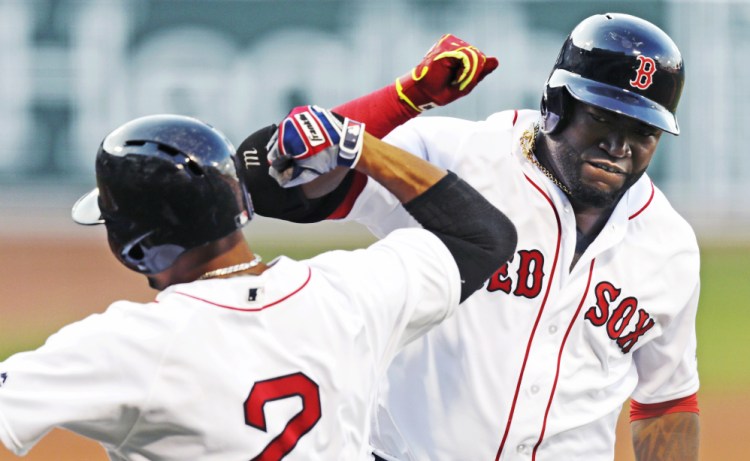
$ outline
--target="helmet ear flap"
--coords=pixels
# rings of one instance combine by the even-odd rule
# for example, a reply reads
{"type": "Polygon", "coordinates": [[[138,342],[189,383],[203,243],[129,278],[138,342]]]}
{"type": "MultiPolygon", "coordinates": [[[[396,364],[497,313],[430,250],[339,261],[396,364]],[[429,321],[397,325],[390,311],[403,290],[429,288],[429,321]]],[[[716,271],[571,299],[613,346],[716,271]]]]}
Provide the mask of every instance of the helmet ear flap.
{"type": "Polygon", "coordinates": [[[541,104],[542,125],[539,129],[546,134],[553,134],[558,133],[564,128],[567,113],[570,103],[570,97],[564,87],[551,87],[546,85],[541,104]]]}

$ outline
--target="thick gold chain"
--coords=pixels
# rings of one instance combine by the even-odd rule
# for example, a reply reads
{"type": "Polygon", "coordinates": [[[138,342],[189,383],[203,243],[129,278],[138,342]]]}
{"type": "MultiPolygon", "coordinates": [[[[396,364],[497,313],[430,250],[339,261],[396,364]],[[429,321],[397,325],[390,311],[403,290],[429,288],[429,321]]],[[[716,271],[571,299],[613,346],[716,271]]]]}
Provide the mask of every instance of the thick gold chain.
{"type": "Polygon", "coordinates": [[[535,158],[534,154],[535,142],[540,128],[539,123],[534,123],[532,126],[524,131],[520,139],[520,143],[523,155],[566,194],[570,196],[571,194],[570,190],[564,185],[546,168],[535,158]]]}

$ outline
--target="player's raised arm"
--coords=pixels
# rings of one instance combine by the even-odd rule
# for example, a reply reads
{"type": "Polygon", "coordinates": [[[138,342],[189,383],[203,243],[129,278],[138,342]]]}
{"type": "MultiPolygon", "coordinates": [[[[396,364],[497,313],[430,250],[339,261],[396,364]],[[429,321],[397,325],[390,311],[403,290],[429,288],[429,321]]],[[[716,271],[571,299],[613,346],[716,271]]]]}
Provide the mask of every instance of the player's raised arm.
{"type": "MultiPolygon", "coordinates": [[[[335,107],[332,112],[366,123],[370,134],[380,139],[398,126],[415,117],[427,109],[448,104],[470,93],[480,81],[498,67],[498,60],[452,34],[445,34],[434,44],[416,66],[389,85],[366,95],[335,107]]],[[[267,175],[267,163],[258,161],[247,140],[239,146],[237,153],[238,174],[255,200],[255,211],[258,215],[302,223],[325,220],[345,198],[353,184],[363,181],[364,177],[348,169],[338,168],[315,180],[297,187],[283,189],[267,175]]]]}
{"type": "Polygon", "coordinates": [[[270,173],[282,187],[292,187],[307,182],[338,167],[353,169],[370,177],[381,184],[399,199],[409,213],[427,230],[437,235],[451,252],[458,266],[462,281],[461,301],[479,288],[491,273],[510,259],[515,249],[517,238],[515,227],[505,215],[493,206],[474,189],[456,175],[365,133],[365,125],[348,118],[342,118],[316,106],[304,106],[293,109],[280,125],[278,131],[271,133],[265,129],[253,135],[256,148],[261,155],[267,150],[267,158],[271,165],[270,173]],[[262,142],[264,136],[271,137],[264,150],[262,142]]]}
{"type": "Polygon", "coordinates": [[[445,34],[431,47],[419,63],[411,70],[395,80],[395,82],[369,94],[333,108],[333,112],[361,121],[368,125],[368,133],[381,139],[395,128],[426,110],[439,106],[444,106],[470,93],[482,79],[499,67],[497,58],[487,55],[476,47],[451,34],[445,34]]]}

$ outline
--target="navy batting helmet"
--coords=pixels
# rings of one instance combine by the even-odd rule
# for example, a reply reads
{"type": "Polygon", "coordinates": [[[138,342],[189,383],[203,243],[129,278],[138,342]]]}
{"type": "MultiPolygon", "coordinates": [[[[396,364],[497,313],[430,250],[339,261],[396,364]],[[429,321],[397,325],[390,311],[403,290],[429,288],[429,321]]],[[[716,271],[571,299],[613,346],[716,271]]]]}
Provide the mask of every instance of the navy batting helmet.
{"type": "Polygon", "coordinates": [[[253,215],[249,197],[237,177],[234,164],[234,148],[223,134],[209,125],[193,118],[175,115],[154,115],[135,119],[121,126],[106,136],[99,147],[95,162],[98,187],[82,197],[73,207],[73,219],[80,224],[105,224],[111,249],[117,258],[129,268],[144,274],[156,274],[172,266],[177,258],[186,251],[225,237],[246,224],[253,215]]]}
{"type": "Polygon", "coordinates": [[[625,14],[608,13],[589,17],[578,24],[565,41],[545,86],[541,107],[543,122],[542,130],[551,133],[561,129],[569,109],[569,97],[594,106],[627,116],[675,135],[679,134],[679,127],[674,114],[678,104],[684,83],[684,66],[680,52],[670,37],[656,26],[645,20],[625,14]]]}

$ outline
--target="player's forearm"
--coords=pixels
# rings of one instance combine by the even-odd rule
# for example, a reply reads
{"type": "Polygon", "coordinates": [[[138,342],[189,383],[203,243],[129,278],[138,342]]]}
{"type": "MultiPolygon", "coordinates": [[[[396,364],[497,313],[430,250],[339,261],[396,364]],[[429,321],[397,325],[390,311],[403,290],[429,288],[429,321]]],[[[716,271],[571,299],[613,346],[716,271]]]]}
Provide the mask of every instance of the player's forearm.
{"type": "Polygon", "coordinates": [[[403,203],[409,202],[424,192],[446,175],[447,171],[391,145],[385,143],[366,133],[362,153],[355,169],[375,180],[387,189],[403,203]]]}
{"type": "Polygon", "coordinates": [[[635,455],[637,461],[694,461],[698,460],[700,426],[698,413],[680,412],[657,417],[633,421],[631,425],[633,446],[635,455]]]}
{"type": "Polygon", "coordinates": [[[455,175],[422,159],[370,136],[365,138],[362,155],[355,168],[380,183],[401,201],[408,212],[425,228],[441,239],[453,256],[461,275],[461,302],[476,291],[491,274],[511,258],[517,244],[517,232],[512,222],[477,191],[455,175]]]}
{"type": "MultiPolygon", "coordinates": [[[[380,139],[402,124],[420,114],[401,102],[393,84],[391,84],[378,90],[335,107],[331,112],[365,123],[367,127],[367,132],[374,137],[380,139]]],[[[348,169],[340,168],[323,175],[308,183],[301,185],[301,190],[307,198],[313,199],[325,196],[337,188],[348,173],[348,169]]]]}
{"type": "Polygon", "coordinates": [[[402,124],[420,114],[407,105],[400,101],[394,85],[392,84],[371,93],[338,106],[331,111],[366,124],[368,133],[380,139],[402,124]]]}

